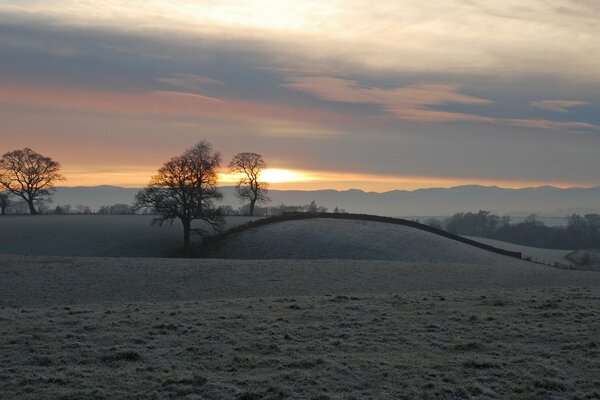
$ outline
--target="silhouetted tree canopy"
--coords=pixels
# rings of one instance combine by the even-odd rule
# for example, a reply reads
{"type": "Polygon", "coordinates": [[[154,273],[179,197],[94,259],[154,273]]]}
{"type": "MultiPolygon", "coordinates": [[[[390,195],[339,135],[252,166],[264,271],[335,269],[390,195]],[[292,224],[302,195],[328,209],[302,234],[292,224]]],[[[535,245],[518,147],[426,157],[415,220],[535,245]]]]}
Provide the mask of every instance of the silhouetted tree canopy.
{"type": "Polygon", "coordinates": [[[510,224],[510,218],[505,216],[501,218],[487,211],[480,211],[476,213],[458,213],[446,220],[446,229],[450,232],[461,235],[466,235],[486,237],[527,246],[560,249],[573,249],[600,248],[600,214],[587,214],[583,216],[577,214],[573,214],[567,217],[567,226],[557,227],[550,227],[545,225],[536,214],[531,214],[525,218],[523,222],[515,224],[510,224]]]}
{"type": "Polygon", "coordinates": [[[268,187],[268,183],[260,181],[260,174],[266,168],[266,164],[261,155],[256,153],[243,152],[236,154],[229,164],[229,168],[231,172],[243,175],[236,188],[236,194],[240,200],[249,202],[249,215],[253,217],[256,203],[265,203],[271,200],[267,197],[268,187]]]}
{"type": "Polygon", "coordinates": [[[49,200],[55,188],[55,181],[65,180],[59,172],[61,167],[59,163],[28,148],[21,149],[5,153],[0,160],[0,186],[27,202],[31,214],[37,214],[35,206],[36,202],[41,202],[49,200]]]}
{"type": "Polygon", "coordinates": [[[447,222],[447,230],[454,233],[459,232],[464,235],[481,236],[487,236],[496,230],[499,225],[500,221],[499,217],[490,213],[489,211],[480,211],[477,213],[458,213],[451,217],[447,222]]]}
{"type": "Polygon", "coordinates": [[[219,211],[215,206],[215,201],[222,199],[222,194],[216,189],[217,177],[217,170],[221,162],[221,156],[219,152],[214,152],[211,143],[202,141],[178,156],[172,158],[162,166],[151,180],[148,186],[140,191],[136,196],[135,209],[147,208],[153,208],[158,215],[152,222],[161,225],[165,222],[173,222],[176,218],[182,221],[184,233],[184,252],[189,252],[190,244],[191,222],[198,219],[206,222],[216,229],[221,229],[223,221],[219,211]]]}
{"type": "Polygon", "coordinates": [[[99,210],[98,209],[98,214],[124,215],[135,214],[135,210],[132,206],[125,204],[118,203],[110,206],[101,206],[99,210]]]}

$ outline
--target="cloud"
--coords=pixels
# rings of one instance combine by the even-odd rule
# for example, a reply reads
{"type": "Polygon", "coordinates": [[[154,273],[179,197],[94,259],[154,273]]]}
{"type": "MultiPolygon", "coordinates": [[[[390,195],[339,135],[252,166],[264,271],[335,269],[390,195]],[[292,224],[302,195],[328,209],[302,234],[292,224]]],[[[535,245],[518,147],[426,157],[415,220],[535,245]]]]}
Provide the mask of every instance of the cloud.
{"type": "MultiPolygon", "coordinates": [[[[469,105],[491,105],[492,101],[460,93],[457,85],[420,83],[404,87],[384,88],[366,87],[353,80],[318,76],[293,76],[287,78],[283,86],[289,88],[309,93],[322,100],[333,102],[380,105],[384,110],[398,119],[406,121],[428,123],[459,122],[482,122],[517,126],[526,128],[560,130],[579,130],[600,129],[596,125],[586,122],[573,121],[569,122],[540,119],[520,119],[502,118],[466,113],[438,110],[433,107],[450,104],[469,105]]],[[[567,108],[587,104],[580,101],[544,101],[536,106],[557,110],[566,110],[567,108]]]]}
{"type": "Polygon", "coordinates": [[[224,101],[217,98],[202,95],[194,93],[181,92],[171,91],[155,91],[148,94],[151,96],[159,96],[172,99],[179,97],[185,97],[196,100],[213,102],[220,103],[224,101]]]}
{"type": "Polygon", "coordinates": [[[340,131],[320,126],[316,126],[298,122],[293,122],[282,120],[269,120],[261,122],[256,128],[259,136],[275,138],[306,138],[329,139],[338,139],[345,135],[340,131]]]}
{"type": "Polygon", "coordinates": [[[194,93],[170,91],[134,92],[116,92],[104,90],[69,89],[53,87],[42,87],[4,84],[0,86],[0,103],[25,107],[39,107],[49,109],[58,109],[122,115],[140,115],[152,117],[206,117],[230,120],[245,120],[245,122],[270,121],[264,135],[275,136],[277,132],[277,126],[273,125],[277,121],[284,137],[289,136],[301,136],[322,137],[331,136],[332,132],[327,126],[355,126],[360,124],[360,118],[352,115],[306,107],[297,107],[265,102],[251,101],[240,99],[220,99],[194,93]],[[301,130],[307,134],[300,135],[301,130]],[[310,130],[307,126],[314,126],[310,130]]]}
{"type": "Polygon", "coordinates": [[[323,100],[336,102],[379,105],[399,119],[418,122],[474,121],[486,121],[491,120],[486,117],[469,114],[434,110],[431,106],[451,104],[486,105],[493,103],[491,101],[459,93],[457,85],[422,83],[404,87],[386,88],[365,87],[355,81],[338,78],[304,76],[306,77],[288,77],[284,87],[307,92],[323,100]]]}
{"type": "Polygon", "coordinates": [[[589,104],[589,103],[584,101],[570,100],[542,100],[540,101],[536,101],[530,102],[530,105],[534,107],[558,112],[567,113],[570,108],[582,106],[589,104]]]}
{"type": "Polygon", "coordinates": [[[162,159],[202,135],[229,153],[255,148],[286,167],[425,175],[471,176],[477,178],[593,180],[599,166],[600,134],[568,135],[572,133],[599,133],[600,115],[595,99],[600,83],[600,40],[599,2],[578,0],[533,0],[524,4],[522,0],[470,0],[378,2],[367,0],[247,0],[213,0],[201,2],[193,0],[0,0],[0,111],[2,123],[0,136],[9,138],[6,146],[22,147],[31,141],[63,151],[64,143],[76,143],[89,151],[80,163],[106,163],[106,153],[127,163],[143,161],[143,165],[162,159]],[[576,163],[563,155],[566,148],[579,157],[576,163]],[[589,106],[576,110],[574,101],[589,102],[589,106]],[[561,112],[549,119],[542,110],[561,112]]]}
{"type": "Polygon", "coordinates": [[[5,46],[31,51],[31,50],[55,56],[67,57],[72,56],[78,53],[76,48],[57,43],[51,43],[53,44],[46,43],[40,40],[34,40],[12,35],[5,35],[0,38],[0,47],[5,46]]]}
{"type": "Polygon", "coordinates": [[[217,85],[224,85],[224,82],[202,76],[191,74],[175,74],[174,76],[167,78],[158,78],[157,81],[159,82],[168,84],[172,86],[189,90],[202,90],[208,86],[217,85]]]}
{"type": "Polygon", "coordinates": [[[420,0],[404,0],[400,6],[397,2],[375,2],[368,0],[314,0],[296,1],[252,0],[244,1],[218,0],[200,3],[189,0],[135,0],[124,2],[120,0],[7,0],[0,3],[0,20],[20,24],[49,25],[77,29],[100,28],[106,30],[139,34],[160,38],[185,39],[194,41],[217,40],[241,48],[266,51],[272,58],[309,63],[318,62],[327,65],[330,69],[434,73],[465,74],[484,76],[551,76],[563,80],[575,79],[599,84],[600,78],[597,62],[600,57],[600,15],[597,4],[588,1],[554,0],[550,8],[545,0],[530,0],[525,7],[522,0],[505,0],[500,2],[453,0],[441,2],[424,2],[420,0]],[[568,73],[565,73],[565,60],[569,60],[568,73]]]}
{"type": "Polygon", "coordinates": [[[599,126],[585,122],[567,122],[538,119],[504,119],[499,121],[507,123],[511,125],[527,128],[541,129],[560,130],[596,130],[600,129],[600,126],[599,126]]]}

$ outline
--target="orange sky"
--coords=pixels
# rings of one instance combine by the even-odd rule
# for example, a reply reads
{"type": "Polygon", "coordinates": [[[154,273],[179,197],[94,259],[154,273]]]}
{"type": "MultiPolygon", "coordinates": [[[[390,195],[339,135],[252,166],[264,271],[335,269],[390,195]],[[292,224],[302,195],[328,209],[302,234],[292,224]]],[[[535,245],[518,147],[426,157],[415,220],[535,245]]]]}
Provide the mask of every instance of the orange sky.
{"type": "MultiPolygon", "coordinates": [[[[263,174],[263,180],[269,183],[270,189],[283,190],[309,190],[332,189],[338,190],[359,189],[366,191],[381,192],[396,190],[411,190],[434,187],[450,187],[475,184],[508,188],[518,188],[549,185],[564,188],[575,186],[582,187],[593,187],[595,183],[585,182],[578,182],[534,181],[481,180],[437,177],[399,176],[347,173],[342,173],[327,171],[318,171],[269,168],[263,174]]],[[[128,187],[141,187],[148,183],[149,178],[155,172],[150,168],[136,168],[118,167],[113,170],[107,169],[91,171],[84,169],[64,169],[63,173],[68,178],[60,186],[83,186],[112,185],[128,187]]],[[[219,175],[219,184],[223,186],[232,186],[236,184],[239,177],[229,174],[224,169],[219,175]]]]}

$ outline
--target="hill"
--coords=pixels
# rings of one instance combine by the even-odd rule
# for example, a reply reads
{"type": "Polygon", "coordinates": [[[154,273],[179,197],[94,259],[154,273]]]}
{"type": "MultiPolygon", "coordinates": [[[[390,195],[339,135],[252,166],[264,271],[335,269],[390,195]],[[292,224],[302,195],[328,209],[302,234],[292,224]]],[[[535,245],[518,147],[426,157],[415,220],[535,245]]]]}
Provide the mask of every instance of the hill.
{"type": "Polygon", "coordinates": [[[260,220],[262,224],[225,236],[213,245],[204,250],[203,256],[213,258],[246,259],[341,259],[390,260],[420,262],[439,262],[485,264],[499,264],[508,262],[506,256],[497,254],[460,241],[458,237],[454,238],[447,237],[412,226],[406,226],[398,223],[369,220],[368,215],[363,218],[356,215],[349,215],[354,219],[345,219],[346,215],[329,216],[324,215],[318,218],[306,218],[269,222],[269,220],[260,220]]]}

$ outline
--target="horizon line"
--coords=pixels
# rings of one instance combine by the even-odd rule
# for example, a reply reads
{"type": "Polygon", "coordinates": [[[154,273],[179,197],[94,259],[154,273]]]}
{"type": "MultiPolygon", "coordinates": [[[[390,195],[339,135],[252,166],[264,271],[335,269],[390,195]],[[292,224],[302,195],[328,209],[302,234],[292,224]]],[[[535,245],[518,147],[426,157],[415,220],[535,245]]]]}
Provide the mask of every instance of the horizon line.
{"type": "MultiPolygon", "coordinates": [[[[574,186],[562,187],[551,185],[523,186],[524,187],[510,187],[494,185],[476,184],[465,184],[445,187],[439,186],[424,187],[412,189],[395,189],[383,191],[367,190],[358,188],[338,189],[331,188],[315,189],[285,189],[269,188],[268,191],[281,191],[318,192],[325,191],[342,192],[357,191],[365,193],[376,193],[381,194],[395,192],[415,192],[423,190],[430,190],[443,189],[447,190],[470,187],[487,188],[493,188],[503,190],[518,190],[537,189],[548,188],[562,190],[585,189],[596,189],[600,188],[600,184],[591,186],[574,186]]],[[[67,186],[63,185],[54,187],[57,189],[64,188],[72,189],[81,188],[92,188],[107,187],[123,189],[136,189],[140,190],[144,187],[130,186],[125,186],[110,184],[102,184],[98,185],[85,185],[67,186]]],[[[223,188],[234,187],[237,185],[218,185],[217,188],[223,188]]]]}

